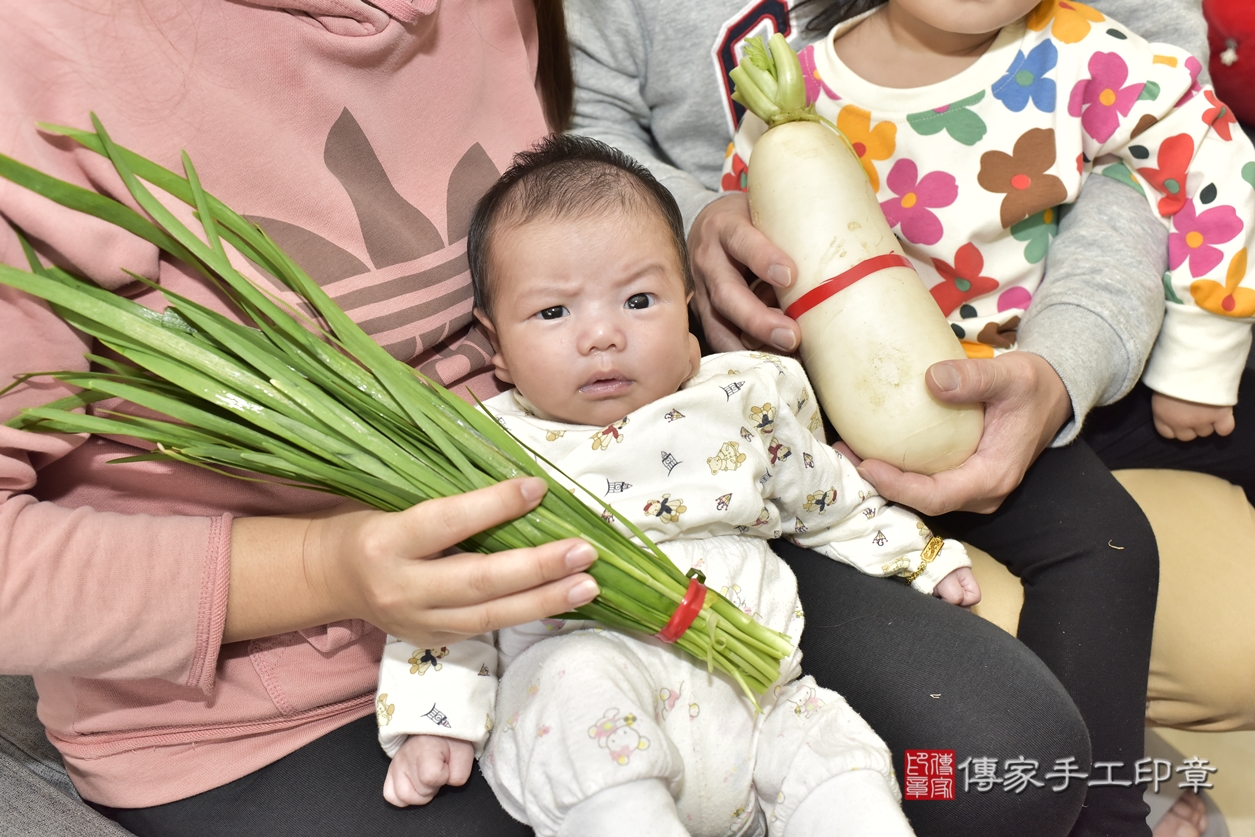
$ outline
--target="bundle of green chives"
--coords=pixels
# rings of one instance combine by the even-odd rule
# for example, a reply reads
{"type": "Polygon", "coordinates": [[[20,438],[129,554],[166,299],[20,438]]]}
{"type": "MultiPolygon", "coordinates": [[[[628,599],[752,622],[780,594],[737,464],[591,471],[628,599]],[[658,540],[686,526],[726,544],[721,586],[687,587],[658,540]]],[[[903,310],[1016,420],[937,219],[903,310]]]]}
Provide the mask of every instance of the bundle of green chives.
{"type": "MultiPolygon", "coordinates": [[[[183,154],[184,177],[114,143],[93,114],[95,133],[45,124],[41,128],[70,138],[109,159],[146,216],[115,200],[60,180],[0,154],[0,175],[60,204],[120,226],[186,263],[223,290],[246,316],[244,325],[163,289],[168,306],[161,314],[42,262],[23,238],[30,272],[0,264],[0,282],[48,301],[60,317],[125,360],[89,355],[94,371],[29,373],[1,393],[36,375],[48,375],[80,389],[76,394],[21,413],[8,426],[41,432],[117,434],[155,443],[155,451],[114,461],[168,460],[193,464],[244,478],[260,475],[346,497],[383,510],[400,510],[428,499],[454,495],[519,476],[543,476],[551,487],[540,506],[524,517],[471,537],[462,547],[488,553],[580,536],[592,545],[600,556],[589,570],[601,588],[599,598],[569,615],[652,636],[664,628],[685,596],[690,581],[635,525],[619,517],[641,544],[634,543],[540,467],[534,455],[488,415],[391,356],[358,327],[263,231],[203,190],[187,154],[183,154]],[[230,264],[226,244],[305,300],[327,326],[299,319],[230,264]],[[182,225],[141,180],[194,207],[204,238],[182,225]],[[116,396],[169,418],[157,419],[104,411],[88,414],[82,407],[116,396]]],[[[760,625],[714,591],[709,591],[695,620],[674,644],[734,678],[752,699],[778,678],[780,661],[793,651],[789,637],[760,625]]],[[[613,514],[595,495],[584,492],[592,502],[613,514]]]]}

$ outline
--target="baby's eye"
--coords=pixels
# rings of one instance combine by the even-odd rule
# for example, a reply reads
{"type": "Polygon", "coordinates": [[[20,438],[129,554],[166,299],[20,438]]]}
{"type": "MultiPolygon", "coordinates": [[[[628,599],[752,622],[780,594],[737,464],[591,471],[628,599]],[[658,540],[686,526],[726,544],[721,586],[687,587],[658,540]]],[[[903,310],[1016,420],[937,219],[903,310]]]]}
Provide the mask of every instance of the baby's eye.
{"type": "Polygon", "coordinates": [[[638,293],[629,297],[625,304],[626,308],[633,310],[643,309],[651,306],[653,301],[651,295],[646,293],[638,293]]]}
{"type": "Polygon", "coordinates": [[[566,306],[555,306],[540,310],[536,316],[544,320],[548,320],[557,319],[567,315],[567,311],[566,306]]]}

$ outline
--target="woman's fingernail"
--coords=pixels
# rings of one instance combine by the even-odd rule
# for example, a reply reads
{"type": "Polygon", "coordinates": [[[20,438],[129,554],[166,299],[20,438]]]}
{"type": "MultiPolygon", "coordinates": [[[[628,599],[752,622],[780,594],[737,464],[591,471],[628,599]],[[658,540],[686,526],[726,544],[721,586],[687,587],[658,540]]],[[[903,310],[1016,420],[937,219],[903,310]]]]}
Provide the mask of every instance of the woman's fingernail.
{"type": "Polygon", "coordinates": [[[771,341],[780,351],[791,352],[796,346],[796,340],[792,331],[788,329],[780,328],[772,330],[771,337],[771,341]]]}
{"type": "Polygon", "coordinates": [[[599,593],[599,588],[595,581],[589,579],[579,583],[569,590],[567,598],[569,603],[573,606],[577,607],[587,604],[595,599],[599,593]]]}
{"type": "Polygon", "coordinates": [[[869,472],[867,471],[860,465],[856,469],[859,475],[874,488],[876,487],[874,480],[869,472]]]}
{"type": "Polygon", "coordinates": [[[598,555],[592,545],[582,542],[572,547],[566,554],[564,559],[569,570],[576,571],[584,569],[591,565],[598,555]]]}
{"type": "Polygon", "coordinates": [[[781,288],[788,288],[792,283],[792,278],[791,271],[783,265],[779,264],[774,264],[769,267],[766,278],[774,285],[781,288]]]}
{"type": "Polygon", "coordinates": [[[542,478],[530,478],[523,481],[520,486],[520,490],[524,498],[530,503],[538,502],[543,497],[547,490],[547,483],[542,478]]]}
{"type": "Polygon", "coordinates": [[[951,366],[947,364],[937,364],[931,368],[930,374],[933,380],[941,391],[946,392],[952,391],[958,389],[960,385],[960,377],[956,370],[951,366]]]}

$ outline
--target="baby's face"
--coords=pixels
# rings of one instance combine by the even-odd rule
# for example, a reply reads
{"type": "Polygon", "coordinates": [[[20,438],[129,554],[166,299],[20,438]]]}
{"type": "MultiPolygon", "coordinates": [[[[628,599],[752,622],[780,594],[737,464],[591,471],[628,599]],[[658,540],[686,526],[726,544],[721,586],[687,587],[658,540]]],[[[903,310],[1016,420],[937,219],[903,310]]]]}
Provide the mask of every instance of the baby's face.
{"type": "Polygon", "coordinates": [[[492,248],[492,322],[484,321],[497,351],[493,359],[498,377],[516,387],[544,417],[575,424],[606,426],[644,405],[676,391],[696,370],[701,355],[696,339],[688,330],[687,301],[682,270],[667,225],[651,213],[641,212],[604,212],[578,220],[540,219],[495,233],[492,248]]]}

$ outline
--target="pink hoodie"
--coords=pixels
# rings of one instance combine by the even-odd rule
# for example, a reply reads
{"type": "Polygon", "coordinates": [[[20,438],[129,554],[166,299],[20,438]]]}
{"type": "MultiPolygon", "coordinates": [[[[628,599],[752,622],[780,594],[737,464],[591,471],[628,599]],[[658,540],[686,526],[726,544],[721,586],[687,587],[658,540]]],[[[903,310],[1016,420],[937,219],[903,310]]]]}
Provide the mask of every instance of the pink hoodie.
{"type": "MultiPolygon", "coordinates": [[[[86,2],[79,0],[0,0],[0,16],[9,35],[0,54],[0,152],[110,195],[124,192],[104,159],[36,131],[36,120],[90,128],[88,111],[95,111],[116,141],[177,170],[180,148],[187,149],[209,191],[262,224],[388,350],[448,384],[466,385],[486,396],[496,392],[482,335],[473,329],[464,242],[474,202],[517,152],[547,131],[534,85],[536,46],[532,0],[210,0],[86,2]]],[[[109,465],[109,460],[136,452],[125,440],[28,435],[0,426],[0,672],[34,673],[40,694],[39,714],[84,797],[115,807],[151,806],[195,794],[249,773],[334,728],[369,713],[383,635],[369,624],[348,622],[221,647],[229,566],[231,516],[282,513],[328,506],[333,501],[318,493],[241,482],[189,467],[154,464],[109,465]]],[[[126,279],[123,267],[159,281],[163,286],[224,310],[223,300],[145,243],[0,181],[0,214],[38,241],[44,256],[160,309],[161,298],[126,279]]],[[[0,287],[0,382],[19,372],[83,367],[86,344],[38,302],[0,287]]],[[[0,398],[0,423],[23,407],[57,398],[58,388],[40,381],[0,398]]],[[[11,230],[0,224],[0,261],[25,265],[11,230]]]]}

